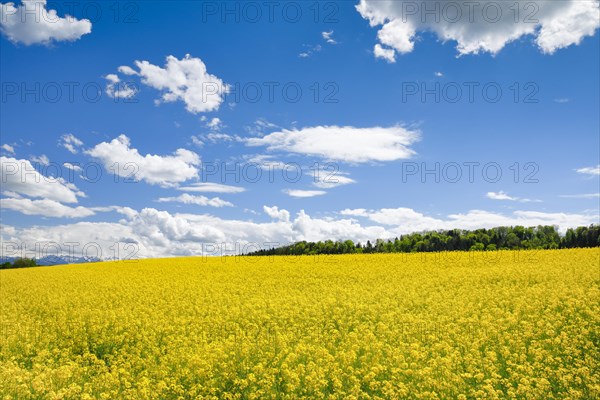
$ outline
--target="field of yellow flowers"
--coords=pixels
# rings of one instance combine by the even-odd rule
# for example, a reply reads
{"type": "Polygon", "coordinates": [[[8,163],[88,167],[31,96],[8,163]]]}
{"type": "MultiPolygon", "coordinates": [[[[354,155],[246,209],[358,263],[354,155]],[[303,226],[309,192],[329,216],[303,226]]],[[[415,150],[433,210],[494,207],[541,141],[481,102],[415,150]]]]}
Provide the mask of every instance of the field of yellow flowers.
{"type": "Polygon", "coordinates": [[[0,271],[0,398],[105,399],[247,398],[422,399],[528,398],[533,399],[592,399],[600,397],[600,249],[536,251],[272,257],[184,258],[113,262],[0,271]]]}

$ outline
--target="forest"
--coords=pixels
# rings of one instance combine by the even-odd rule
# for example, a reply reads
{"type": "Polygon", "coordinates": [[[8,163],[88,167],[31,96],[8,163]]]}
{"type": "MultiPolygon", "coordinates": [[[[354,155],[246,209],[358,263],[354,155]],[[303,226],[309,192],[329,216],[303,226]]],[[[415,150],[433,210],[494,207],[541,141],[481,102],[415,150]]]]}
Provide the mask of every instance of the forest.
{"type": "Polygon", "coordinates": [[[458,251],[493,251],[497,250],[583,248],[596,247],[600,246],[600,225],[590,225],[567,230],[564,236],[560,235],[556,227],[550,226],[525,227],[521,226],[507,227],[498,227],[489,229],[465,230],[454,229],[414,233],[399,236],[392,240],[376,239],[373,243],[369,240],[365,243],[355,243],[351,240],[339,241],[325,241],[313,242],[301,241],[290,245],[268,249],[263,249],[247,254],[253,256],[276,255],[352,254],[361,253],[400,253],[423,252],[458,251]]]}

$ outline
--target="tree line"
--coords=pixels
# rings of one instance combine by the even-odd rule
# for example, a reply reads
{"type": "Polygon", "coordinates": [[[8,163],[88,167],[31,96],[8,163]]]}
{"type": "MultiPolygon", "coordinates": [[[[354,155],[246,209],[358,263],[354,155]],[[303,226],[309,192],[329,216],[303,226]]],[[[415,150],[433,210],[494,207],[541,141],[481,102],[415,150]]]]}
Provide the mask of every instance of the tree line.
{"type": "Polygon", "coordinates": [[[0,269],[22,268],[33,267],[37,266],[36,261],[35,259],[25,258],[16,258],[12,263],[8,261],[4,262],[0,265],[0,269]]]}
{"type": "Polygon", "coordinates": [[[575,229],[568,229],[565,235],[561,236],[555,226],[549,226],[525,227],[521,226],[507,227],[498,227],[489,229],[465,230],[455,229],[406,234],[391,240],[376,239],[373,243],[369,240],[364,244],[359,242],[355,244],[352,240],[340,241],[328,241],[311,242],[303,241],[282,247],[260,250],[247,254],[255,256],[276,255],[354,254],[359,253],[399,253],[453,251],[485,251],[527,249],[547,249],[600,247],[600,225],[591,225],[587,227],[583,226],[575,229]]]}

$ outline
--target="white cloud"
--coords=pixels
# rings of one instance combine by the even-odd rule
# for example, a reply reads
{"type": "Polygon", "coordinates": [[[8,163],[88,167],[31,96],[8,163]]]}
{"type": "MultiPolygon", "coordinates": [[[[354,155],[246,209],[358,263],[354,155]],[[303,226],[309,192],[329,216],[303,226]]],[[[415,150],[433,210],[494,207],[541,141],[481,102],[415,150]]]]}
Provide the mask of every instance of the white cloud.
{"type": "Polygon", "coordinates": [[[270,150],[279,150],[311,156],[317,156],[328,160],[352,163],[361,163],[377,161],[391,161],[409,158],[416,153],[409,147],[421,137],[418,131],[412,131],[400,126],[360,128],[349,126],[342,127],[336,126],[317,126],[304,128],[299,130],[284,130],[272,133],[260,138],[248,138],[245,143],[249,146],[266,146],[270,150]]]}
{"type": "Polygon", "coordinates": [[[137,93],[137,89],[130,82],[126,83],[122,82],[120,78],[115,74],[107,74],[104,78],[108,81],[105,89],[105,93],[112,98],[117,98],[128,99],[134,97],[137,93]]]}
{"type": "Polygon", "coordinates": [[[214,130],[219,130],[222,126],[223,125],[221,120],[219,118],[215,117],[206,123],[206,126],[214,130]]]}
{"type": "Polygon", "coordinates": [[[271,218],[276,219],[280,221],[287,222],[290,220],[290,215],[289,211],[282,209],[281,210],[276,206],[269,207],[265,205],[263,208],[264,212],[271,218]]]}
{"type": "Polygon", "coordinates": [[[78,165],[73,164],[68,162],[64,162],[63,165],[64,167],[73,171],[78,172],[82,171],[82,167],[78,165]]]}
{"type": "Polygon", "coordinates": [[[80,218],[90,216],[96,214],[93,210],[82,206],[72,207],[64,205],[54,200],[47,199],[33,200],[22,198],[11,198],[7,199],[0,199],[0,204],[2,209],[8,209],[16,211],[26,215],[37,215],[49,217],[80,218]]]}
{"type": "Polygon", "coordinates": [[[439,72],[435,72],[434,75],[437,77],[443,77],[444,75],[443,73],[438,71],[439,72]]]}
{"type": "Polygon", "coordinates": [[[558,197],[566,198],[585,199],[595,199],[600,198],[600,193],[592,193],[588,194],[584,194],[566,195],[561,195],[558,197]]]}
{"type": "Polygon", "coordinates": [[[288,167],[296,169],[297,165],[292,166],[289,164],[282,161],[276,160],[272,156],[268,155],[255,155],[253,156],[247,157],[247,162],[250,166],[250,164],[254,164],[260,168],[264,170],[272,171],[279,170],[284,170],[288,167]]]}
{"type": "Polygon", "coordinates": [[[302,198],[308,198],[323,195],[324,195],[328,192],[321,190],[300,190],[290,189],[286,189],[282,191],[291,197],[302,198]]]}
{"type": "Polygon", "coordinates": [[[484,52],[495,54],[504,48],[508,43],[529,35],[535,38],[535,42],[542,52],[551,54],[559,49],[580,43],[584,37],[593,35],[600,24],[597,0],[534,1],[524,0],[505,2],[486,0],[475,2],[450,2],[435,0],[418,2],[402,0],[361,0],[356,8],[363,18],[367,19],[372,27],[382,26],[378,32],[378,41],[387,48],[380,47],[378,58],[382,56],[384,50],[391,50],[393,54],[386,53],[385,58],[391,61],[396,52],[402,54],[412,52],[421,32],[432,32],[443,42],[454,41],[460,55],[484,52]]]}
{"type": "Polygon", "coordinates": [[[299,57],[302,58],[307,58],[311,56],[315,53],[317,53],[321,51],[322,50],[322,46],[317,44],[318,45],[311,45],[305,44],[302,46],[306,48],[306,50],[300,53],[299,52],[299,57]]]}
{"type": "Polygon", "coordinates": [[[479,210],[472,210],[465,214],[459,214],[449,215],[449,220],[445,223],[448,227],[456,225],[465,229],[490,228],[496,226],[512,226],[519,225],[526,226],[549,225],[557,225],[563,233],[569,227],[588,225],[599,222],[598,215],[591,215],[559,213],[551,213],[532,211],[516,211],[509,215],[505,215],[479,210]]]}
{"type": "Polygon", "coordinates": [[[526,202],[541,202],[540,200],[530,199],[511,196],[509,195],[505,192],[503,191],[499,191],[501,192],[488,192],[486,195],[487,198],[494,200],[505,200],[509,201],[526,202]]]}
{"type": "Polygon", "coordinates": [[[50,160],[49,159],[46,155],[43,154],[39,156],[32,156],[30,157],[30,161],[41,164],[43,166],[47,166],[50,164],[50,160]]]}
{"type": "Polygon", "coordinates": [[[135,70],[128,66],[121,66],[118,68],[118,72],[122,73],[122,74],[130,76],[135,76],[139,74],[135,71],[135,70]]]}
{"type": "Polygon", "coordinates": [[[441,229],[443,225],[443,222],[431,217],[426,216],[409,208],[396,208],[394,209],[382,209],[369,212],[366,214],[369,219],[375,222],[385,225],[396,226],[400,229],[404,229],[407,232],[441,229]]]}
{"type": "Polygon", "coordinates": [[[83,142],[72,134],[64,134],[66,135],[62,135],[60,141],[59,139],[59,144],[73,154],[77,154],[78,152],[78,148],[82,146],[83,142]]]}
{"type": "Polygon", "coordinates": [[[232,142],[238,140],[238,138],[224,133],[213,132],[204,136],[204,138],[212,143],[227,142],[232,142]]]}
{"type": "Polygon", "coordinates": [[[3,144],[1,147],[2,149],[11,155],[14,155],[15,153],[14,147],[8,144],[3,144]]]}
{"type": "Polygon", "coordinates": [[[332,30],[330,31],[326,31],[322,32],[322,36],[325,41],[329,44],[333,44],[333,45],[337,44],[337,42],[333,37],[333,35],[334,31],[332,30]]]}
{"type": "Polygon", "coordinates": [[[225,133],[221,132],[217,129],[207,134],[203,134],[192,136],[190,138],[193,144],[198,147],[202,147],[208,143],[212,144],[223,143],[244,142],[244,139],[237,135],[232,135],[225,133]]]}
{"type": "Polygon", "coordinates": [[[63,17],[58,16],[56,10],[46,9],[47,0],[22,0],[22,4],[17,6],[13,3],[0,3],[0,29],[5,36],[13,43],[21,43],[25,45],[40,44],[48,45],[53,42],[66,41],[74,41],[79,39],[84,35],[90,33],[92,25],[90,21],[86,19],[79,20],[71,16],[67,15],[63,17]]]}
{"type": "Polygon", "coordinates": [[[486,196],[491,199],[496,200],[517,200],[517,199],[506,194],[505,192],[501,191],[497,193],[495,192],[488,192],[486,196]]]}
{"type": "Polygon", "coordinates": [[[368,217],[369,213],[369,211],[363,208],[358,208],[360,209],[345,209],[341,211],[340,212],[341,215],[347,216],[351,216],[368,217]]]}
{"type": "Polygon", "coordinates": [[[561,104],[569,103],[571,100],[568,98],[557,98],[553,100],[555,101],[554,102],[561,104]]]}
{"type": "Polygon", "coordinates": [[[376,58],[381,58],[385,60],[389,63],[395,63],[396,59],[395,51],[393,49],[387,48],[382,47],[380,44],[375,44],[374,49],[374,54],[376,58]]]}
{"type": "Polygon", "coordinates": [[[377,238],[388,237],[385,228],[377,226],[363,226],[351,219],[325,219],[313,218],[301,210],[291,222],[292,235],[291,236],[292,242],[296,242],[302,240],[312,241],[325,240],[340,240],[351,239],[365,243],[368,239],[377,238]]]}
{"type": "Polygon", "coordinates": [[[199,182],[183,187],[179,187],[178,190],[188,192],[195,192],[218,193],[240,193],[245,191],[245,189],[241,187],[232,186],[223,184],[206,182],[199,182]]]}
{"type": "Polygon", "coordinates": [[[581,168],[576,170],[577,173],[591,175],[600,175],[600,164],[595,167],[587,167],[581,168]]]}
{"type": "Polygon", "coordinates": [[[279,126],[271,122],[270,122],[263,118],[258,118],[253,125],[248,125],[244,127],[247,132],[252,135],[256,135],[261,136],[268,130],[273,130],[279,128],[279,126]]]}
{"type": "Polygon", "coordinates": [[[551,213],[532,211],[515,211],[509,215],[479,210],[471,210],[463,214],[450,214],[445,219],[430,217],[409,208],[396,208],[392,209],[369,210],[361,209],[347,209],[339,212],[343,215],[363,217],[389,227],[390,237],[413,232],[426,231],[442,229],[465,229],[472,230],[482,228],[490,228],[500,226],[513,226],[520,225],[524,226],[551,225],[559,226],[560,231],[565,232],[567,228],[588,225],[599,222],[599,216],[595,214],[581,214],[551,213]]]}
{"type": "Polygon", "coordinates": [[[192,204],[202,206],[207,206],[220,208],[221,207],[232,207],[233,204],[227,201],[223,200],[218,197],[210,198],[200,195],[192,195],[185,193],[179,196],[175,197],[164,197],[157,200],[159,202],[176,202],[186,204],[192,204]]]}
{"type": "Polygon", "coordinates": [[[199,156],[195,153],[186,149],[177,149],[173,155],[164,156],[149,154],[141,155],[137,149],[131,147],[130,139],[125,135],[121,135],[110,142],[103,142],[86,151],[86,153],[102,162],[105,168],[126,179],[142,180],[150,184],[155,184],[163,186],[172,186],[190,179],[198,177],[198,166],[200,162],[199,156]]]}
{"type": "Polygon", "coordinates": [[[192,136],[191,139],[196,146],[201,147],[208,142],[215,144],[221,142],[226,142],[241,141],[241,137],[227,134],[220,132],[222,128],[226,127],[223,122],[220,118],[216,117],[209,119],[205,116],[201,116],[200,121],[211,131],[207,134],[192,136]]]}
{"type": "Polygon", "coordinates": [[[312,218],[301,210],[292,220],[288,211],[272,207],[265,207],[264,212],[275,221],[261,223],[239,220],[227,220],[208,215],[184,214],[173,215],[166,212],[153,209],[144,209],[125,224],[132,226],[132,233],[143,249],[142,253],[152,253],[157,256],[184,254],[200,254],[207,249],[206,243],[217,245],[227,244],[227,248],[233,252],[251,251],[261,248],[284,245],[302,240],[316,241],[328,239],[339,240],[353,238],[365,241],[369,238],[384,237],[385,229],[381,227],[363,227],[355,221],[348,219],[334,220],[312,218]]]}
{"type": "Polygon", "coordinates": [[[22,198],[21,195],[15,192],[8,190],[4,190],[3,192],[2,190],[2,195],[7,196],[5,197],[16,198],[22,198]]]}
{"type": "Polygon", "coordinates": [[[153,64],[147,61],[134,61],[138,71],[128,66],[119,66],[119,72],[128,75],[139,76],[143,84],[163,92],[161,99],[157,103],[181,101],[185,103],[186,110],[194,114],[218,110],[224,99],[225,94],[229,91],[229,86],[216,76],[208,73],[206,66],[202,60],[187,54],[180,60],[171,55],[167,57],[164,68],[153,64]]]}
{"type": "Polygon", "coordinates": [[[49,255],[65,255],[80,256],[86,248],[85,254],[91,256],[98,256],[104,259],[110,259],[116,256],[124,258],[136,251],[117,251],[115,245],[119,245],[119,250],[124,250],[122,245],[129,244],[134,236],[131,227],[118,223],[94,222],[80,222],[68,224],[49,226],[36,226],[25,228],[19,228],[8,226],[0,232],[2,239],[2,253],[6,256],[20,256],[40,258],[49,255]],[[35,252],[26,252],[14,249],[15,244],[22,249],[35,249],[35,252]]]}
{"type": "Polygon", "coordinates": [[[202,147],[204,146],[204,142],[200,137],[196,136],[192,136],[190,137],[193,144],[198,147],[202,147]]]}
{"type": "MultiPolygon", "coordinates": [[[[587,36],[593,36],[600,25],[599,8],[599,4],[597,0],[573,0],[569,2],[558,2],[563,4],[556,6],[557,10],[550,9],[549,11],[540,22],[541,27],[537,36],[536,42],[543,52],[551,54],[557,50],[572,45],[578,45],[587,36]]],[[[553,3],[552,6],[555,6],[554,1],[541,2],[546,8],[548,3],[553,3]]]]}
{"type": "Polygon", "coordinates": [[[346,176],[339,172],[330,172],[323,170],[318,172],[320,173],[315,177],[316,179],[313,183],[314,186],[323,189],[329,189],[344,185],[356,183],[356,181],[346,176]]]}
{"type": "Polygon", "coordinates": [[[45,176],[39,173],[28,160],[11,158],[2,156],[0,157],[2,190],[16,193],[30,197],[46,199],[64,203],[77,203],[77,197],[85,197],[85,194],[78,189],[74,184],[67,182],[62,178],[56,178],[45,176]]]}
{"type": "Polygon", "coordinates": [[[299,241],[340,240],[350,239],[364,243],[368,240],[393,238],[402,234],[426,230],[459,228],[464,229],[490,228],[497,226],[515,226],[558,225],[563,233],[570,227],[585,226],[599,222],[597,214],[575,214],[517,211],[507,215],[478,210],[471,210],[464,214],[453,214],[443,218],[433,218],[408,208],[372,210],[359,209],[341,211],[346,215],[364,217],[367,222],[360,222],[355,218],[313,218],[302,210],[293,217],[287,210],[266,206],[262,210],[272,221],[260,223],[243,220],[224,219],[204,214],[173,214],[148,207],[140,211],[124,208],[113,208],[125,217],[117,223],[95,222],[83,222],[54,226],[38,226],[27,228],[4,226],[0,234],[3,245],[16,242],[29,249],[37,248],[33,244],[53,242],[63,245],[72,242],[76,243],[75,252],[80,252],[85,245],[92,244],[102,250],[101,258],[111,258],[115,256],[115,244],[122,250],[124,245],[130,245],[129,251],[121,252],[120,257],[158,257],[207,254],[238,253],[279,246],[299,241]]]}

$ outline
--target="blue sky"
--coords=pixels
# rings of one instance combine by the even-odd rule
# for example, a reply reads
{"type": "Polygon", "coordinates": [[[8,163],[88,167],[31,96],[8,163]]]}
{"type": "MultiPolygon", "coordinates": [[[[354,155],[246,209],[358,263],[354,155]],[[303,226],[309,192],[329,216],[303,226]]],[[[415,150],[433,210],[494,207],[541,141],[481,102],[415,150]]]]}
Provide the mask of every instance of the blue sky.
{"type": "Polygon", "coordinates": [[[138,257],[203,253],[202,243],[255,243],[390,237],[414,230],[518,225],[557,224],[561,229],[598,222],[600,146],[598,1],[522,2],[518,19],[505,8],[498,22],[476,9],[473,19],[452,20],[440,11],[440,22],[408,11],[407,7],[425,7],[422,2],[280,2],[273,10],[272,18],[262,2],[126,2],[116,8],[104,2],[36,2],[3,4],[0,69],[2,77],[1,136],[3,162],[2,241],[28,248],[45,242],[97,243],[106,258],[112,243],[135,243],[138,257]],[[42,16],[38,21],[19,13],[27,6],[42,16]],[[45,9],[58,11],[56,19],[43,14],[45,9]],[[30,163],[41,175],[25,174],[30,163]],[[323,169],[318,176],[331,178],[315,182],[315,171],[323,169]],[[82,166],[83,170],[72,171],[65,163],[82,166]],[[253,182],[260,165],[261,178],[253,182]],[[252,22],[257,8],[262,14],[252,22]]]}

